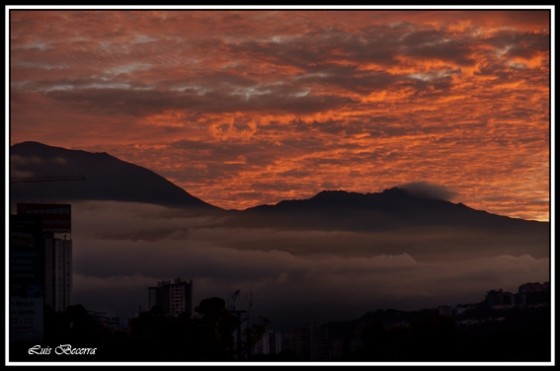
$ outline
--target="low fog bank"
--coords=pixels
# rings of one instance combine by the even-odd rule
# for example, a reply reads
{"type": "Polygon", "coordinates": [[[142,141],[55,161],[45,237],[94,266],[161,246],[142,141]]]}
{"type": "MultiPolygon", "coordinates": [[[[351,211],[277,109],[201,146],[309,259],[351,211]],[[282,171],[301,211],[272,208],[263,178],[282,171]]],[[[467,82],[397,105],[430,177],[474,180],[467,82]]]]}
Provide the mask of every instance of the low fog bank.
{"type": "Polygon", "coordinates": [[[549,280],[549,258],[532,253],[531,243],[541,244],[549,236],[512,241],[511,246],[492,246],[492,236],[461,230],[431,231],[411,231],[397,235],[392,234],[338,231],[283,231],[272,228],[229,228],[224,216],[189,215],[185,212],[152,205],[109,202],[86,202],[73,204],[74,281],[74,303],[81,303],[89,309],[106,311],[125,318],[136,315],[139,309],[147,310],[147,288],[160,280],[180,277],[194,280],[193,300],[195,305],[205,297],[218,296],[228,300],[234,291],[241,290],[238,307],[246,307],[249,294],[253,297],[252,318],[263,315],[270,319],[272,328],[284,329],[309,321],[321,322],[355,318],[370,310],[385,308],[416,309],[440,305],[482,301],[486,291],[500,288],[514,292],[521,283],[549,280]]]}

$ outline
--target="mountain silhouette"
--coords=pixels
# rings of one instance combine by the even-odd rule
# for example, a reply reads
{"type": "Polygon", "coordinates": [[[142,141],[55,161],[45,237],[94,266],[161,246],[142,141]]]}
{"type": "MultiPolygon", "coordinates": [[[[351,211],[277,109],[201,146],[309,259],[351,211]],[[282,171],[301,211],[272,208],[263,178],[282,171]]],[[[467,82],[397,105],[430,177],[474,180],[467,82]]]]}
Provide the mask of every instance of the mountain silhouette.
{"type": "Polygon", "coordinates": [[[436,225],[490,228],[501,228],[513,227],[520,228],[538,225],[546,226],[547,223],[542,223],[511,218],[473,209],[461,203],[453,203],[449,201],[423,196],[409,190],[395,187],[379,193],[361,193],[341,191],[323,191],[308,199],[282,201],[274,205],[263,205],[247,209],[246,213],[263,222],[278,225],[290,225],[301,228],[324,226],[331,228],[379,230],[384,230],[395,227],[436,225]]]}
{"type": "MultiPolygon", "coordinates": [[[[225,245],[238,249],[281,249],[294,254],[321,252],[336,254],[366,254],[372,251],[384,254],[410,253],[428,258],[493,256],[497,254],[521,256],[526,254],[541,258],[549,257],[550,239],[550,224],[546,222],[529,221],[502,216],[471,208],[465,205],[423,195],[408,189],[391,188],[379,193],[360,193],[337,190],[323,191],[308,199],[286,200],[273,205],[262,205],[242,210],[223,210],[198,199],[150,170],[120,160],[106,153],[95,153],[54,147],[35,142],[25,142],[11,146],[11,178],[28,177],[62,178],[75,175],[85,175],[84,181],[11,182],[10,197],[11,202],[70,202],[84,200],[102,200],[125,201],[155,204],[177,208],[181,214],[185,210],[193,210],[197,213],[218,213],[221,218],[213,218],[212,227],[259,233],[259,238],[244,240],[237,244],[224,241],[225,245]],[[317,244],[313,238],[304,238],[308,234],[319,230],[321,235],[333,236],[317,244]],[[341,236],[352,235],[360,239],[344,242],[341,236]],[[268,231],[280,231],[278,235],[268,231]]],[[[139,239],[144,231],[137,231],[139,239]]]]}
{"type": "MultiPolygon", "coordinates": [[[[371,253],[380,254],[410,254],[417,259],[439,260],[448,258],[457,259],[466,259],[500,255],[513,256],[529,255],[538,258],[549,257],[550,239],[550,224],[546,222],[530,221],[502,216],[471,208],[463,204],[425,196],[406,189],[391,188],[382,192],[366,194],[342,191],[323,191],[308,199],[282,201],[274,205],[264,205],[246,209],[228,224],[244,227],[275,229],[299,233],[300,239],[287,240],[280,247],[293,254],[312,253],[317,252],[352,256],[371,253]],[[308,243],[305,238],[309,236],[324,236],[319,245],[308,243]]],[[[257,241],[251,248],[265,249],[280,245],[271,237],[267,240],[257,241]]]]}
{"type": "MultiPolygon", "coordinates": [[[[418,227],[437,226],[486,229],[521,232],[548,229],[549,223],[537,222],[511,218],[473,209],[463,204],[430,197],[403,188],[391,188],[379,193],[360,193],[337,190],[325,190],[308,199],[286,200],[273,205],[261,205],[241,211],[231,209],[227,222],[234,226],[262,227],[271,226],[275,228],[298,229],[359,230],[376,231],[407,227],[418,227]]],[[[33,201],[111,200],[142,202],[189,209],[224,211],[197,198],[150,170],[118,159],[106,153],[93,153],[50,146],[36,142],[24,142],[11,146],[11,177],[63,177],[75,175],[85,175],[84,181],[31,182],[11,183],[11,199],[18,202],[33,201]]]]}
{"type": "Polygon", "coordinates": [[[10,146],[11,177],[23,179],[61,179],[60,181],[24,182],[11,182],[10,198],[16,202],[37,201],[57,201],[67,202],[79,200],[111,200],[149,203],[182,208],[209,210],[217,208],[197,198],[150,170],[118,159],[106,153],[93,153],[50,146],[37,142],[24,142],[10,146]],[[64,177],[75,176],[84,176],[84,180],[64,181],[64,177]]]}

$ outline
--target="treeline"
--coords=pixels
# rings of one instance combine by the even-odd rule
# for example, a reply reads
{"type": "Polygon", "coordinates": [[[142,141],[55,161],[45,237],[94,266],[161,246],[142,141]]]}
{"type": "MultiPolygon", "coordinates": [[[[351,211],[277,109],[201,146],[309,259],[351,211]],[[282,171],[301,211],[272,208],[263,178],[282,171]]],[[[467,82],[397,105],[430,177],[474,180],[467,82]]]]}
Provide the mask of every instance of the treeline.
{"type": "Polygon", "coordinates": [[[111,328],[102,325],[81,305],[71,306],[64,312],[56,312],[47,309],[45,315],[44,340],[39,342],[18,342],[10,344],[10,360],[32,362],[104,362],[173,362],[236,361],[250,356],[250,350],[265,330],[267,322],[262,319],[257,323],[250,326],[244,326],[240,337],[236,336],[241,327],[240,319],[228,310],[223,299],[215,297],[202,300],[195,309],[196,315],[191,318],[185,315],[177,317],[167,317],[159,314],[157,308],[149,312],[141,313],[138,317],[130,319],[127,330],[111,328]],[[72,348],[95,349],[94,354],[56,354],[55,349],[62,344],[70,344],[72,348]],[[52,348],[49,354],[40,354],[36,351],[29,355],[29,349],[38,344],[44,349],[48,347],[52,348]]]}
{"type": "Polygon", "coordinates": [[[551,324],[550,307],[515,309],[504,311],[494,310],[482,305],[460,317],[443,316],[434,311],[425,311],[408,322],[411,313],[393,311],[390,325],[386,320],[387,311],[378,311],[356,321],[343,323],[331,323],[322,326],[322,353],[317,357],[335,361],[399,362],[546,362],[551,360],[551,324]],[[397,321],[401,316],[407,320],[407,325],[399,325],[397,321]]]}

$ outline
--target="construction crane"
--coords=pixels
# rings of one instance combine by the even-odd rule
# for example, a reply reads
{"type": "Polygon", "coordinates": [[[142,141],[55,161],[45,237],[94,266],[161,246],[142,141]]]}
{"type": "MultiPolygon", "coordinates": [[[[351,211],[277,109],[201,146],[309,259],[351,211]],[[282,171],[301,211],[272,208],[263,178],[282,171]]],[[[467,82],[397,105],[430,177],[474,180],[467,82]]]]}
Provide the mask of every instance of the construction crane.
{"type": "Polygon", "coordinates": [[[55,176],[33,177],[10,177],[10,183],[23,183],[54,182],[77,181],[85,181],[85,175],[74,175],[70,176],[55,176]]]}

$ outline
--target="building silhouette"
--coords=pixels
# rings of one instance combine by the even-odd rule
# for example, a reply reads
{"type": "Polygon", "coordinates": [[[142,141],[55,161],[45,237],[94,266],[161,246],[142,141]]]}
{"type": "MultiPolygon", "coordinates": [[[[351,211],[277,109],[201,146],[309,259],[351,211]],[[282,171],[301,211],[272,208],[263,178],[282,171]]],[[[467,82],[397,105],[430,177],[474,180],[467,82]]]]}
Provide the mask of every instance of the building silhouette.
{"type": "Polygon", "coordinates": [[[281,338],[282,342],[281,349],[293,352],[298,360],[307,361],[316,361],[326,359],[329,357],[328,342],[329,341],[327,333],[323,327],[315,323],[308,322],[298,327],[281,338]]]}
{"type": "Polygon", "coordinates": [[[72,249],[71,226],[71,205],[65,204],[19,203],[17,206],[17,214],[20,216],[34,216],[40,218],[42,226],[44,253],[44,302],[45,306],[49,306],[56,311],[65,311],[67,307],[71,305],[72,295],[72,249]]]}
{"type": "Polygon", "coordinates": [[[156,286],[148,288],[148,310],[153,311],[164,316],[176,317],[182,314],[186,314],[189,318],[192,314],[192,280],[187,282],[180,279],[181,278],[177,278],[173,281],[160,281],[156,286]]]}
{"type": "Polygon", "coordinates": [[[516,294],[502,290],[492,290],[487,292],[485,299],[486,304],[495,309],[505,309],[514,307],[541,306],[550,304],[550,286],[549,282],[540,283],[538,282],[529,282],[520,286],[516,294]]]}
{"type": "Polygon", "coordinates": [[[515,306],[515,297],[513,293],[501,289],[499,290],[492,290],[488,291],[486,295],[485,302],[492,308],[506,308],[515,306]]]}
{"type": "Polygon", "coordinates": [[[529,282],[520,286],[516,295],[517,305],[522,307],[529,306],[533,306],[550,305],[551,296],[550,287],[550,283],[548,282],[541,283],[537,282],[529,282]]]}
{"type": "Polygon", "coordinates": [[[252,354],[257,355],[271,355],[280,354],[282,351],[282,333],[269,331],[265,332],[254,347],[252,354]]]}
{"type": "Polygon", "coordinates": [[[43,341],[44,331],[45,275],[45,258],[44,239],[42,227],[42,219],[38,216],[32,216],[10,215],[9,267],[9,335],[10,341],[43,341]]]}

